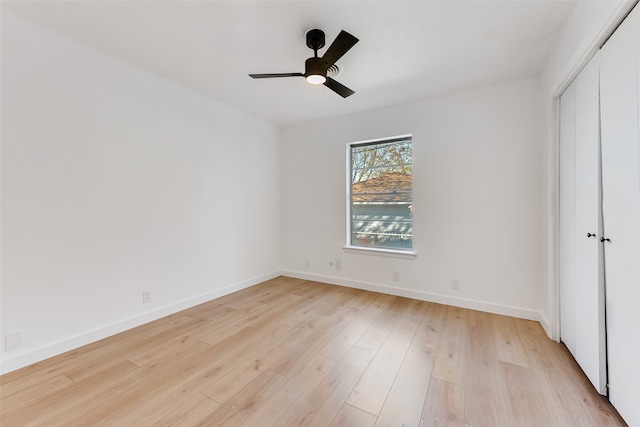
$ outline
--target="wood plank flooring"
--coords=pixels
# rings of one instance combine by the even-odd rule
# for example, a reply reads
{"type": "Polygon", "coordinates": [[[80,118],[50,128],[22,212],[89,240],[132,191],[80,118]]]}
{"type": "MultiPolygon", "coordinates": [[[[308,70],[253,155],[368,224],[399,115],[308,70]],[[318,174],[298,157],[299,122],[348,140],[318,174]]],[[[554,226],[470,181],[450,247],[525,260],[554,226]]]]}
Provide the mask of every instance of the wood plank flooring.
{"type": "Polygon", "coordinates": [[[274,426],[364,427],[385,426],[425,427],[430,426],[625,426],[610,404],[597,394],[564,346],[548,339],[539,324],[535,322],[403,298],[284,277],[278,278],[125,332],[0,377],[0,426],[274,426]]]}

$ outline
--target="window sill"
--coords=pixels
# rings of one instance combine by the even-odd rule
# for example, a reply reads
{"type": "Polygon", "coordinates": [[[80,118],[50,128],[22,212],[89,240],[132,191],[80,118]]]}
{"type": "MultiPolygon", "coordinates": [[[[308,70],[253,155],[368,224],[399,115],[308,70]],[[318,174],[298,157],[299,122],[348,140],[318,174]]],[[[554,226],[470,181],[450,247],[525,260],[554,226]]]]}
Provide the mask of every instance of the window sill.
{"type": "Polygon", "coordinates": [[[379,256],[396,258],[413,260],[417,257],[417,253],[412,251],[402,251],[389,249],[373,248],[350,246],[344,246],[343,251],[347,253],[379,256]]]}

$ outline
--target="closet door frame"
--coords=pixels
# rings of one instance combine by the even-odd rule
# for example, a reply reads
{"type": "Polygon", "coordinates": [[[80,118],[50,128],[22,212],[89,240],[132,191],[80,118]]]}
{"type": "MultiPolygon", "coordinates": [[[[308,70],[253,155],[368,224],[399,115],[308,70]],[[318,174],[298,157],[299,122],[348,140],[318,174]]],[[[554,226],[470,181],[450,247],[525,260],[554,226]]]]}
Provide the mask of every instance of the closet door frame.
{"type": "MultiPolygon", "coordinates": [[[[548,332],[552,339],[561,341],[562,328],[561,321],[563,314],[561,304],[562,295],[561,282],[566,271],[562,271],[563,245],[561,238],[562,215],[560,210],[562,185],[561,180],[561,151],[560,138],[561,130],[560,126],[562,105],[561,104],[561,97],[593,57],[605,43],[639,1],[632,0],[619,3],[597,33],[593,33],[593,40],[580,51],[568,65],[567,72],[564,78],[558,82],[551,96],[554,131],[553,143],[550,154],[553,187],[549,189],[556,195],[553,199],[555,205],[551,213],[551,225],[548,231],[550,239],[550,271],[549,279],[551,284],[550,305],[551,321],[548,332]]],[[[605,372],[600,375],[600,386],[595,388],[602,394],[607,394],[606,367],[605,372]]],[[[601,289],[604,289],[604,270],[599,272],[601,284],[601,289]]],[[[606,360],[606,337],[604,347],[605,354],[601,357],[606,360]]],[[[602,236],[603,230],[598,229],[598,237],[602,236]]],[[[602,244],[599,255],[602,260],[602,244]]]]}

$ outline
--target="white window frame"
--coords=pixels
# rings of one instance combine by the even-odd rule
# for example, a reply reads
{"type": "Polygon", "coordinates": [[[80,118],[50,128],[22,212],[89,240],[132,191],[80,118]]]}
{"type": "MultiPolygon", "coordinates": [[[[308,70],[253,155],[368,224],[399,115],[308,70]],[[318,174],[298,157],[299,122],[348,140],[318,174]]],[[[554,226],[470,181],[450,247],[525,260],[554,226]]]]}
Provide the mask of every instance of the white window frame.
{"type": "Polygon", "coordinates": [[[412,166],[413,164],[413,134],[402,135],[352,142],[346,143],[346,225],[346,243],[343,247],[344,252],[349,253],[381,256],[405,259],[415,259],[417,255],[415,248],[415,240],[412,235],[412,249],[396,249],[375,247],[355,246],[351,244],[352,225],[351,210],[352,183],[351,172],[352,162],[351,155],[353,147],[359,145],[381,143],[404,139],[411,139],[412,145],[412,166]]]}

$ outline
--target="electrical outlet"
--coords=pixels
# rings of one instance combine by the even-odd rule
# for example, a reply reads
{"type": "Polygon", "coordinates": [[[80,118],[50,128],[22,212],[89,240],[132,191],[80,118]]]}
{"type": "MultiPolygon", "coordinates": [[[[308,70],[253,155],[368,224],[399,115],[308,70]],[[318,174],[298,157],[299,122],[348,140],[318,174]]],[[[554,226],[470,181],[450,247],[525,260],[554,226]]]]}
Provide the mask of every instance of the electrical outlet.
{"type": "Polygon", "coordinates": [[[150,303],[151,301],[151,290],[144,290],[142,294],[142,300],[143,304],[150,303]]]}
{"type": "Polygon", "coordinates": [[[305,260],[305,268],[310,268],[310,264],[309,260],[305,260]]]}
{"type": "Polygon", "coordinates": [[[459,280],[457,279],[452,279],[451,284],[451,288],[455,290],[459,289],[459,280]]]}
{"type": "Polygon", "coordinates": [[[15,331],[17,332],[7,333],[5,336],[5,350],[7,351],[15,349],[21,347],[21,331],[15,331]]]}
{"type": "Polygon", "coordinates": [[[400,281],[400,272],[396,271],[393,271],[392,274],[393,281],[400,281]]]}
{"type": "Polygon", "coordinates": [[[341,259],[337,258],[335,260],[335,266],[336,270],[340,270],[341,268],[341,259]]]}

